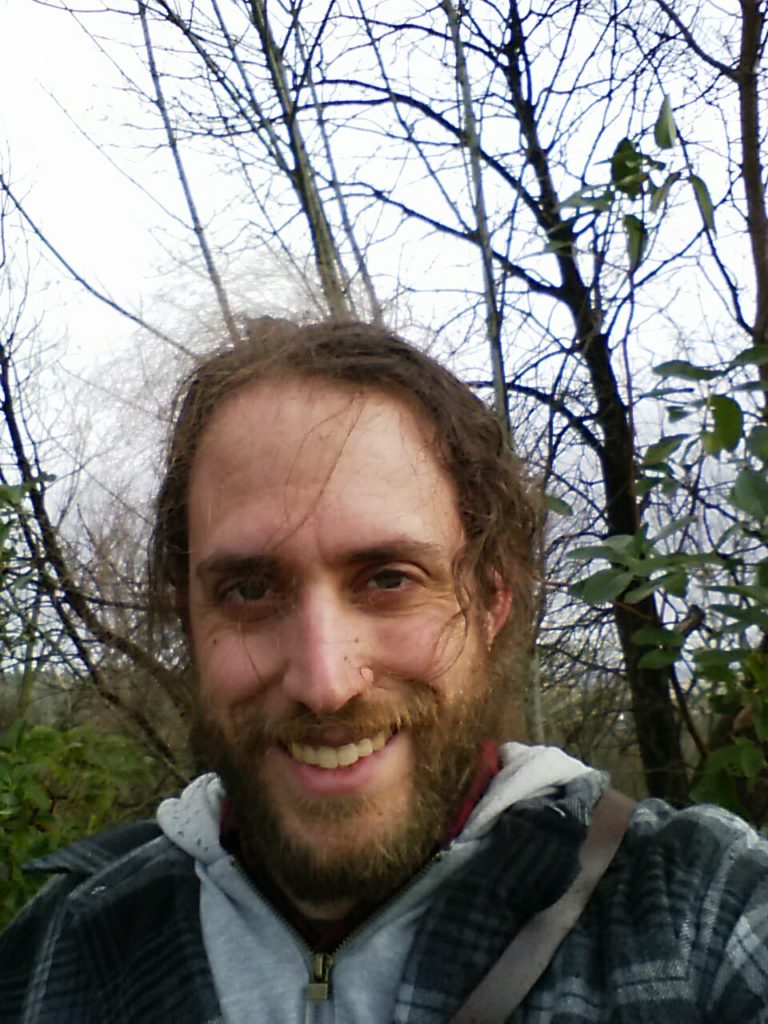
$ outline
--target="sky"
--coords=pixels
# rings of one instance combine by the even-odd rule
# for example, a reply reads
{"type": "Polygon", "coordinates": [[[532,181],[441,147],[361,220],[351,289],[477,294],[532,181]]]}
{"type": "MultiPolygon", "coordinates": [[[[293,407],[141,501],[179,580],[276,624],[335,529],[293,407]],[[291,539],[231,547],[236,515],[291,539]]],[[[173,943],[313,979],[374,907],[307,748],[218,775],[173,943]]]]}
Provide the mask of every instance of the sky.
{"type": "MultiPolygon", "coordinates": [[[[189,218],[168,151],[150,152],[146,134],[129,125],[152,123],[146,103],[139,103],[110,59],[68,13],[56,9],[57,0],[0,0],[0,95],[11,100],[0,104],[0,166],[35,222],[78,273],[122,305],[165,327],[174,320],[173,294],[186,300],[190,277],[179,270],[175,255],[189,244],[188,229],[174,225],[173,216],[188,224],[189,218]],[[134,173],[142,187],[128,179],[134,173]]],[[[49,254],[35,262],[33,278],[37,308],[44,313],[43,333],[60,342],[64,364],[80,370],[121,348],[136,332],[131,324],[82,292],[49,254]]],[[[103,35],[123,66],[145,90],[151,88],[146,73],[131,46],[125,19],[102,14],[87,19],[88,28],[103,35]]],[[[238,281],[247,275],[258,281],[258,302],[292,305],[295,296],[282,297],[280,281],[270,281],[269,253],[228,280],[237,300],[238,281]]],[[[198,200],[203,196],[213,210],[217,193],[210,167],[187,146],[183,157],[198,200]]],[[[226,196],[226,216],[220,220],[236,231],[237,213],[226,196]]],[[[212,306],[212,296],[203,285],[195,299],[202,309],[212,306]]],[[[385,261],[380,286],[392,267],[404,258],[401,252],[385,261]]],[[[435,257],[442,259],[446,247],[444,239],[435,243],[435,257]]],[[[430,259],[427,246],[421,242],[418,257],[430,259]]],[[[465,285],[466,269],[461,270],[456,287],[465,285]]],[[[190,316],[189,308],[178,311],[182,322],[190,316]]],[[[246,223],[254,212],[246,210],[241,219],[246,223]]],[[[245,296],[245,309],[254,297],[245,296]]]]}
{"type": "MultiPolygon", "coordinates": [[[[139,136],[126,129],[119,133],[121,151],[99,148],[133,110],[116,70],[69,15],[28,0],[0,0],[0,167],[29,214],[63,256],[93,286],[136,313],[155,308],[154,298],[164,284],[161,269],[170,262],[155,228],[165,217],[154,201],[134,186],[115,166],[139,167],[163,201],[178,211],[179,197],[164,155],[161,161],[137,147],[139,136]]],[[[142,389],[142,380],[167,378],[166,393],[175,374],[172,360],[164,352],[165,366],[145,366],[133,324],[87,294],[40,245],[25,249],[16,235],[11,241],[14,279],[29,271],[29,320],[36,323],[35,337],[19,361],[21,374],[32,371],[22,394],[35,437],[45,439],[45,465],[58,479],[51,493],[55,507],[74,502],[74,521],[87,506],[124,500],[139,509],[153,489],[152,474],[160,452],[162,429],[154,389],[142,389]]]]}
{"type": "MultiPolygon", "coordinates": [[[[116,161],[130,168],[150,160],[156,162],[156,193],[172,206],[179,205],[166,164],[135,148],[139,138],[128,130],[121,133],[121,151],[99,148],[114,119],[132,111],[118,73],[69,15],[29,0],[0,0],[0,94],[5,98],[0,107],[0,165],[31,216],[73,267],[96,287],[137,312],[157,285],[157,271],[168,258],[152,228],[162,218],[155,203],[116,170],[116,161]]],[[[44,317],[43,330],[51,339],[66,337],[65,359],[74,366],[108,353],[131,336],[131,324],[83,294],[82,289],[68,281],[49,256],[35,263],[34,280],[44,317]]]]}

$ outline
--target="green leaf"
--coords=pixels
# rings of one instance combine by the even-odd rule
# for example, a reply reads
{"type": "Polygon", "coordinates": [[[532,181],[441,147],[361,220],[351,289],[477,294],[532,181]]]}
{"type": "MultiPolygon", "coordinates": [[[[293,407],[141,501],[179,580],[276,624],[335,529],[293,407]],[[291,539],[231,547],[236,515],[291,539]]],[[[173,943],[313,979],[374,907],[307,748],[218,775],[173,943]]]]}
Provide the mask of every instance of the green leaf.
{"type": "Polygon", "coordinates": [[[694,390],[691,386],[681,386],[677,384],[659,384],[643,396],[652,399],[661,400],[675,395],[677,402],[681,400],[680,396],[693,394],[694,390]]]}
{"type": "Polygon", "coordinates": [[[740,353],[732,360],[730,365],[733,367],[748,365],[756,365],[758,366],[768,364],[768,345],[763,344],[750,347],[740,353]]]}
{"type": "Polygon", "coordinates": [[[740,656],[738,651],[706,647],[702,647],[693,652],[694,661],[699,669],[715,667],[724,667],[728,666],[740,656]]]}
{"type": "Polygon", "coordinates": [[[765,693],[768,688],[768,664],[765,652],[757,650],[753,652],[745,658],[744,663],[745,672],[752,680],[758,689],[765,693]]]}
{"type": "Polygon", "coordinates": [[[733,744],[729,744],[718,748],[711,752],[707,760],[706,769],[710,771],[726,772],[732,774],[740,769],[740,756],[737,747],[733,744]]]}
{"type": "Polygon", "coordinates": [[[710,709],[716,714],[721,715],[736,716],[741,708],[741,705],[736,695],[730,691],[736,688],[737,681],[735,676],[732,672],[728,677],[724,672],[724,678],[716,681],[724,682],[728,687],[730,692],[715,691],[709,694],[708,701],[710,709]]]}
{"type": "Polygon", "coordinates": [[[737,794],[735,779],[723,772],[706,767],[700,781],[691,789],[691,798],[698,803],[711,803],[716,804],[736,814],[743,815],[744,809],[737,794]]]}
{"type": "Polygon", "coordinates": [[[720,395],[710,396],[707,403],[713,418],[713,429],[702,432],[701,439],[704,450],[710,454],[716,454],[723,450],[733,451],[740,441],[743,431],[743,415],[741,407],[736,401],[728,397],[720,395]]]}
{"type": "Polygon", "coordinates": [[[753,393],[758,392],[764,394],[768,393],[768,383],[761,380],[755,380],[736,385],[733,389],[734,392],[740,392],[753,393]]]}
{"type": "Polygon", "coordinates": [[[652,540],[653,544],[665,539],[686,528],[694,521],[694,517],[689,515],[687,516],[682,516],[670,522],[660,529],[654,536],[652,540]]]}
{"type": "Polygon", "coordinates": [[[650,211],[654,213],[666,202],[671,188],[681,177],[680,172],[672,172],[665,180],[662,184],[651,191],[650,211]]]}
{"type": "Polygon", "coordinates": [[[761,749],[750,740],[740,738],[735,741],[735,745],[738,751],[738,766],[742,774],[748,779],[753,779],[758,777],[765,765],[765,758],[761,749]]]}
{"type": "Polygon", "coordinates": [[[29,489],[28,485],[26,483],[15,485],[6,484],[0,485],[0,505],[18,506],[29,489]]]}
{"type": "Polygon", "coordinates": [[[711,611],[720,613],[724,616],[735,620],[737,628],[754,625],[760,628],[768,628],[768,614],[761,606],[742,605],[713,602],[708,606],[711,611]]]}
{"type": "Polygon", "coordinates": [[[655,476],[643,476],[637,481],[636,490],[638,497],[643,497],[649,493],[654,488],[664,481],[665,477],[655,476]]]}
{"type": "Polygon", "coordinates": [[[688,577],[686,573],[679,571],[667,574],[661,581],[662,587],[668,594],[682,597],[686,595],[688,584],[688,577]]]}
{"type": "Polygon", "coordinates": [[[668,649],[657,649],[649,651],[642,655],[638,662],[638,667],[645,668],[656,669],[666,667],[674,663],[679,658],[679,652],[668,649]]]}
{"type": "Polygon", "coordinates": [[[696,199],[704,224],[710,231],[714,231],[714,209],[708,188],[703,180],[698,175],[690,175],[689,179],[694,189],[696,199]]]}
{"type": "Polygon", "coordinates": [[[22,719],[17,719],[8,729],[4,735],[0,736],[0,743],[5,749],[15,750],[20,746],[29,730],[28,724],[22,719]]]}
{"type": "Polygon", "coordinates": [[[666,592],[678,596],[685,596],[688,584],[688,578],[685,572],[679,571],[672,571],[653,579],[649,579],[628,591],[623,598],[627,604],[636,604],[658,589],[662,589],[666,592]]]}
{"type": "Polygon", "coordinates": [[[752,706],[752,718],[755,734],[759,742],[764,743],[768,738],[768,705],[763,701],[757,701],[752,706]]]}
{"type": "Polygon", "coordinates": [[[686,360],[671,360],[653,367],[653,372],[662,377],[673,377],[699,381],[707,381],[715,379],[723,375],[724,371],[720,370],[713,370],[695,365],[686,360]]]}
{"type": "Polygon", "coordinates": [[[579,546],[568,553],[568,557],[583,560],[600,558],[611,561],[622,561],[629,557],[636,557],[644,551],[648,544],[643,533],[633,534],[613,534],[606,538],[599,544],[579,546]]]}
{"type": "Polygon", "coordinates": [[[634,272],[642,260],[648,241],[648,233],[642,221],[637,217],[631,214],[625,214],[623,218],[623,225],[625,232],[630,274],[634,272]]]}
{"type": "Polygon", "coordinates": [[[567,557],[578,560],[603,559],[609,561],[614,558],[614,552],[611,548],[604,544],[598,545],[587,545],[578,547],[568,552],[567,557]]]}
{"type": "Polygon", "coordinates": [[[761,522],[768,516],[768,481],[764,475],[752,469],[744,469],[738,475],[729,496],[731,502],[739,509],[761,522]]]}
{"type": "Polygon", "coordinates": [[[51,804],[51,800],[44,786],[39,781],[31,780],[25,784],[23,792],[23,797],[25,804],[30,804],[40,811],[49,811],[51,804]]]}
{"type": "Polygon", "coordinates": [[[662,578],[658,578],[655,580],[648,580],[633,588],[624,595],[624,601],[628,604],[636,604],[648,596],[661,586],[662,578]]]}
{"type": "Polygon", "coordinates": [[[691,411],[688,407],[674,406],[669,406],[666,411],[668,417],[671,422],[675,423],[687,418],[691,415],[691,411]]]}
{"type": "Polygon", "coordinates": [[[768,427],[762,426],[755,426],[750,432],[747,439],[747,450],[757,458],[764,462],[768,462],[768,427]]]}
{"type": "Polygon", "coordinates": [[[672,473],[671,469],[667,474],[667,478],[662,481],[662,486],[660,489],[663,495],[667,495],[668,498],[677,494],[680,487],[680,480],[676,480],[672,473]]]}
{"type": "Polygon", "coordinates": [[[639,646],[652,645],[660,645],[664,643],[667,631],[663,628],[658,626],[644,626],[631,635],[630,639],[632,643],[639,646]]]}
{"type": "Polygon", "coordinates": [[[643,462],[644,466],[651,467],[666,462],[669,456],[675,452],[689,435],[687,434],[675,434],[663,438],[648,447],[643,458],[643,462]]]}
{"type": "Polygon", "coordinates": [[[613,192],[610,188],[597,194],[592,186],[579,190],[560,203],[558,208],[571,208],[580,209],[584,208],[593,209],[599,212],[606,210],[612,203],[614,196],[613,192]]]}
{"type": "Polygon", "coordinates": [[[654,129],[654,137],[657,145],[663,149],[668,149],[674,147],[677,137],[677,130],[669,97],[665,95],[654,129]]]}
{"type": "Polygon", "coordinates": [[[740,597],[744,597],[755,602],[761,606],[768,606],[768,586],[759,580],[760,573],[759,568],[756,574],[756,581],[753,585],[740,583],[734,584],[710,584],[710,590],[719,592],[723,594],[734,595],[740,597]]]}
{"type": "Polygon", "coordinates": [[[648,528],[642,527],[641,530],[634,534],[613,534],[605,538],[604,544],[619,555],[637,555],[641,553],[647,545],[645,534],[648,528]]]}
{"type": "Polygon", "coordinates": [[[643,157],[641,153],[629,139],[625,138],[618,144],[611,158],[611,177],[612,183],[615,188],[633,198],[641,194],[647,175],[643,170],[643,157]]]}
{"type": "Polygon", "coordinates": [[[573,509],[568,503],[548,493],[545,496],[545,502],[548,509],[556,514],[565,517],[573,516],[573,509]]]}
{"type": "Polygon", "coordinates": [[[683,644],[685,639],[681,634],[665,628],[656,626],[645,626],[640,629],[631,636],[631,640],[634,644],[642,646],[649,645],[653,645],[670,648],[680,648],[683,644]]]}
{"type": "Polygon", "coordinates": [[[575,585],[571,590],[588,603],[597,605],[612,601],[621,594],[632,581],[632,573],[613,569],[600,570],[591,576],[575,585]]]}

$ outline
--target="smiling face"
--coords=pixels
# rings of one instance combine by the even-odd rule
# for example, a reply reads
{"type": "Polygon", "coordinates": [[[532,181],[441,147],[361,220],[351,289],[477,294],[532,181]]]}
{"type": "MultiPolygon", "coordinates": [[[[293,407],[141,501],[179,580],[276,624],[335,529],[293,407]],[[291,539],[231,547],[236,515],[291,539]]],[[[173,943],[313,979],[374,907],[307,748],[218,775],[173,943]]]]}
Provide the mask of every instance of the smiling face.
{"type": "Polygon", "coordinates": [[[199,680],[199,740],[212,766],[221,773],[247,849],[258,858],[293,899],[315,905],[379,897],[409,876],[429,854],[465,789],[496,708],[484,673],[487,648],[508,612],[508,594],[500,591],[491,608],[481,610],[458,596],[454,569],[465,542],[452,484],[433,456],[428,427],[404,402],[375,391],[360,393],[319,381],[287,380],[248,385],[223,403],[208,424],[193,462],[189,498],[189,635],[199,680]]]}

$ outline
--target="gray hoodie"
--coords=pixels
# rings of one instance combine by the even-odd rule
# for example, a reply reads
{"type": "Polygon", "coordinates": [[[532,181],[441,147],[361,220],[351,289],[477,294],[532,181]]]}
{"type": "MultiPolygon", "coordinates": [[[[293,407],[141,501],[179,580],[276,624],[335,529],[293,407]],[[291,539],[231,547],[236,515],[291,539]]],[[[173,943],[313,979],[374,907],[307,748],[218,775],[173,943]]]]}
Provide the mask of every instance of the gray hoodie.
{"type": "Polygon", "coordinates": [[[424,870],[348,937],[332,956],[330,997],[318,1000],[308,998],[307,984],[312,980],[314,955],[294,929],[259,892],[235,860],[219,843],[219,829],[223,791],[219,778],[211,774],[197,777],[180,796],[161,803],[157,820],[168,838],[195,859],[200,886],[200,912],[204,941],[224,1019],[229,1024],[253,1022],[256,1007],[258,1019],[304,1024],[334,1021],[338,1024],[384,1024],[391,1019],[396,993],[417,924],[443,882],[482,849],[500,813],[513,804],[541,796],[583,774],[600,775],[555,748],[525,746],[511,742],[500,748],[501,768],[459,834],[424,870]]]}

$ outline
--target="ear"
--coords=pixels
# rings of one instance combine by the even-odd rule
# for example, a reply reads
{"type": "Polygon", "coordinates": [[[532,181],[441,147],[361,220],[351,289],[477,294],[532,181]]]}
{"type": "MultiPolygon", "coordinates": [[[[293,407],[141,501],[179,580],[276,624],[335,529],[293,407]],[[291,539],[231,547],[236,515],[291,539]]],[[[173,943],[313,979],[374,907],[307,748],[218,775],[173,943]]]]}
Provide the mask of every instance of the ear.
{"type": "Polygon", "coordinates": [[[485,613],[485,627],[488,644],[489,648],[504,625],[509,615],[512,605],[512,591],[510,587],[503,585],[500,580],[485,613]]]}

